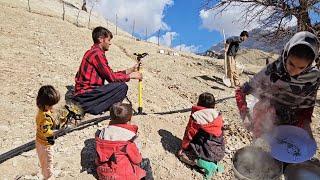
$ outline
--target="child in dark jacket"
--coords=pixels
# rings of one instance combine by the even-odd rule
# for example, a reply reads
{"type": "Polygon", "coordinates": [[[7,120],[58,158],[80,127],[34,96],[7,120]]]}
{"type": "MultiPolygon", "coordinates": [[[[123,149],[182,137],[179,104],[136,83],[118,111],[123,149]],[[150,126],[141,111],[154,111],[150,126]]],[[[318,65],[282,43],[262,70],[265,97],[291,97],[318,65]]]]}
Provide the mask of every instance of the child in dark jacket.
{"type": "Polygon", "coordinates": [[[99,179],[130,180],[149,179],[153,179],[149,159],[143,159],[140,153],[136,142],[138,127],[135,125],[130,124],[131,119],[132,115],[132,106],[128,104],[116,103],[111,107],[110,112],[111,120],[108,126],[103,129],[97,133],[96,138],[96,145],[97,157],[96,162],[99,179]]]}
{"type": "Polygon", "coordinates": [[[215,108],[215,100],[214,96],[210,93],[202,93],[199,97],[197,105],[192,107],[192,110],[188,124],[186,128],[182,143],[181,149],[178,153],[180,160],[192,166],[196,165],[201,168],[205,170],[205,178],[210,179],[215,172],[219,171],[223,171],[223,167],[217,164],[218,161],[222,160],[224,156],[225,146],[223,134],[222,130],[223,124],[223,120],[221,115],[215,108]]]}

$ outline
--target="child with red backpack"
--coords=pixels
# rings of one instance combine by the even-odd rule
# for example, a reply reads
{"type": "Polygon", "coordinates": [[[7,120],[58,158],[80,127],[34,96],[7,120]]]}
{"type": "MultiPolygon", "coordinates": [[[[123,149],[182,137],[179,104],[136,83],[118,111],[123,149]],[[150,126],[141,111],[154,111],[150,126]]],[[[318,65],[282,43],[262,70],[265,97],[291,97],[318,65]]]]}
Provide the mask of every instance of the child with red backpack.
{"type": "Polygon", "coordinates": [[[111,120],[108,126],[98,132],[95,138],[96,140],[96,145],[97,157],[96,162],[97,168],[97,172],[99,179],[126,180],[153,179],[149,158],[142,158],[137,145],[136,142],[138,127],[135,125],[130,124],[131,119],[132,115],[132,106],[128,104],[121,103],[117,103],[111,106],[110,112],[111,120]]]}
{"type": "Polygon", "coordinates": [[[223,166],[217,163],[224,158],[225,146],[222,128],[223,128],[223,120],[221,115],[215,108],[215,100],[214,96],[210,93],[202,93],[199,97],[197,105],[192,107],[192,111],[190,117],[182,142],[181,150],[178,152],[178,156],[181,161],[186,163],[192,166],[197,166],[205,171],[205,179],[210,179],[217,172],[223,172],[223,166]]]}

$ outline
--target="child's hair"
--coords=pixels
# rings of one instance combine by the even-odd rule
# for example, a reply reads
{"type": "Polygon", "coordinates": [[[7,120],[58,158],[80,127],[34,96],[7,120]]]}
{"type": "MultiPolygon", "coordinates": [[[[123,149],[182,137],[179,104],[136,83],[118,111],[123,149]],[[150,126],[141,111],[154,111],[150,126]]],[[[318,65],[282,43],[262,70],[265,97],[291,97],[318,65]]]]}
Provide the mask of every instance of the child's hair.
{"type": "Polygon", "coordinates": [[[113,37],[112,32],[107,29],[103,27],[99,26],[95,28],[94,29],[92,32],[92,38],[94,43],[99,43],[99,39],[101,36],[104,37],[110,37],[112,39],[113,37]]]}
{"type": "Polygon", "coordinates": [[[36,101],[37,107],[42,110],[45,110],[45,106],[52,106],[58,103],[60,99],[60,95],[59,93],[53,86],[49,85],[44,85],[46,86],[43,86],[39,89],[36,101]]]}
{"type": "Polygon", "coordinates": [[[242,37],[247,36],[245,37],[249,37],[249,33],[246,31],[242,31],[240,35],[242,37]]]}
{"type": "Polygon", "coordinates": [[[131,118],[133,114],[132,106],[130,104],[120,103],[116,103],[112,105],[110,109],[111,123],[116,124],[124,124],[131,120],[131,118]]]}
{"type": "Polygon", "coordinates": [[[215,108],[215,99],[213,95],[210,93],[206,92],[201,94],[199,95],[201,96],[199,96],[197,105],[200,106],[208,108],[215,108]]]}
{"type": "Polygon", "coordinates": [[[292,56],[306,60],[309,62],[313,62],[314,58],[315,60],[315,55],[312,49],[308,46],[304,44],[299,44],[297,45],[292,47],[289,52],[288,56],[292,56]]]}

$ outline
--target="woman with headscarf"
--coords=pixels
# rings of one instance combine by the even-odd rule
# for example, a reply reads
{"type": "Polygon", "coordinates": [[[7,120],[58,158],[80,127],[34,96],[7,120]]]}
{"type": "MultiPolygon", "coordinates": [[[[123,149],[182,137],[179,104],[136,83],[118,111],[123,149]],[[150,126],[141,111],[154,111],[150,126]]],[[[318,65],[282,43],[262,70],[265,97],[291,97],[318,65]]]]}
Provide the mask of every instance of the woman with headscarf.
{"type": "Polygon", "coordinates": [[[312,33],[304,31],[296,33],[285,46],[279,59],[268,65],[258,73],[248,82],[244,83],[241,87],[236,90],[236,97],[237,105],[240,111],[240,115],[243,120],[247,118],[252,119],[252,125],[254,136],[259,137],[262,133],[270,131],[274,125],[293,125],[307,130],[312,137],[310,125],[318,88],[320,84],[320,72],[316,65],[316,64],[319,59],[319,39],[312,33]],[[259,100],[254,107],[252,117],[249,116],[246,100],[246,95],[251,94],[259,100]]]}

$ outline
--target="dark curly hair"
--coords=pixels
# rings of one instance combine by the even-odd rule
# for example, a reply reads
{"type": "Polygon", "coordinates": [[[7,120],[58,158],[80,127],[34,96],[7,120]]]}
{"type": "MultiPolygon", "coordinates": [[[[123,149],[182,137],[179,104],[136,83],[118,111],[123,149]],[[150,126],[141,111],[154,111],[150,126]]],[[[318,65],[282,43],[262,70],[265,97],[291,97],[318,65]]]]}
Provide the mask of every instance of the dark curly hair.
{"type": "Polygon", "coordinates": [[[42,110],[45,110],[45,106],[52,106],[58,103],[60,99],[60,95],[59,93],[53,86],[49,85],[44,85],[46,86],[43,86],[39,89],[36,101],[37,107],[42,110]]]}
{"type": "Polygon", "coordinates": [[[213,95],[210,93],[207,92],[200,94],[200,96],[199,96],[197,105],[200,106],[208,108],[214,108],[215,106],[215,99],[213,95]]]}

